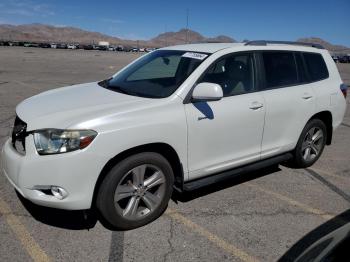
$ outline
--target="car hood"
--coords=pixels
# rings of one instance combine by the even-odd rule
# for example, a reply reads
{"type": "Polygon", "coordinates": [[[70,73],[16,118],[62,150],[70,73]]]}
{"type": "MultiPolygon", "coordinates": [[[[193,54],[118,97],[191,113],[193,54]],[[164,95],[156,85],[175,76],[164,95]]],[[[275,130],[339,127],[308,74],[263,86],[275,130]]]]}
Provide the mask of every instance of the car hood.
{"type": "Polygon", "coordinates": [[[16,108],[16,112],[19,117],[26,122],[28,131],[43,128],[67,128],[76,126],[83,122],[95,119],[110,114],[122,113],[146,106],[154,101],[154,99],[144,98],[132,96],[109,90],[99,86],[97,82],[89,83],[70,86],[47,91],[29,98],[20,103],[16,108]]]}

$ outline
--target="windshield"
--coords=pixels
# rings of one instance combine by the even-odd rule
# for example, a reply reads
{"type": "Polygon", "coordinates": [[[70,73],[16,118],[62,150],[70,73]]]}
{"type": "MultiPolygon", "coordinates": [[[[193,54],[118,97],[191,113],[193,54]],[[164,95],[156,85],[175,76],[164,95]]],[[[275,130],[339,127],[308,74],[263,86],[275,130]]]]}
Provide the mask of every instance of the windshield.
{"type": "Polygon", "coordinates": [[[111,90],[131,95],[152,98],[162,98],[170,96],[201,63],[207,58],[208,54],[182,51],[164,50],[157,50],[146,55],[113,78],[100,82],[100,85],[111,90]]]}

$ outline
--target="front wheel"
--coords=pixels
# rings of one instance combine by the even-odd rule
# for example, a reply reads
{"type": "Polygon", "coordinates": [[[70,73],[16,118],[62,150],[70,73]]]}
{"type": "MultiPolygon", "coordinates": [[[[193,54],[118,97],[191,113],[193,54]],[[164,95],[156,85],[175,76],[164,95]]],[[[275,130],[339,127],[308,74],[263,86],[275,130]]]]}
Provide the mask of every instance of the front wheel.
{"type": "Polygon", "coordinates": [[[151,152],[147,152],[131,156],[125,159],[112,168],[107,175],[100,186],[97,198],[97,207],[105,220],[114,228],[120,230],[128,230],[148,224],[160,216],[165,210],[171,197],[174,180],[173,171],[168,161],[160,154],[151,152]]]}
{"type": "Polygon", "coordinates": [[[312,119],[307,123],[302,132],[294,152],[294,166],[300,168],[305,168],[310,166],[314,164],[318,160],[322,153],[324,149],[327,139],[327,130],[324,122],[318,119],[312,119]]]}

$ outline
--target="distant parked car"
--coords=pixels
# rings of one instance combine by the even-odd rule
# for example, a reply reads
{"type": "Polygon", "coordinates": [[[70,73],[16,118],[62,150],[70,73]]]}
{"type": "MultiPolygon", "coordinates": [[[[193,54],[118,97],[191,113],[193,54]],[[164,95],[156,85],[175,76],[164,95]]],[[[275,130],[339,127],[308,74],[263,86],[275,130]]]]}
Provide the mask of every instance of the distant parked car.
{"type": "Polygon", "coordinates": [[[68,44],[67,47],[67,49],[76,49],[76,45],[72,44],[68,44]]]}
{"type": "Polygon", "coordinates": [[[132,47],[128,46],[124,46],[124,47],[123,51],[127,52],[131,52],[132,47]]]}
{"type": "Polygon", "coordinates": [[[344,55],[339,57],[339,62],[342,63],[350,63],[350,55],[344,55]]]}
{"type": "Polygon", "coordinates": [[[151,52],[157,49],[153,48],[146,48],[145,51],[147,52],[151,52]]]}
{"type": "Polygon", "coordinates": [[[51,45],[48,43],[41,43],[40,42],[39,47],[44,48],[51,48],[51,45]]]}
{"type": "Polygon", "coordinates": [[[57,44],[56,43],[52,43],[50,44],[51,48],[55,48],[56,49],[57,48],[57,44]]]}
{"type": "Polygon", "coordinates": [[[81,47],[85,50],[94,50],[94,46],[92,45],[85,45],[81,47]]]}
{"type": "Polygon", "coordinates": [[[57,44],[56,48],[59,49],[67,49],[67,45],[65,44],[59,43],[61,44],[57,44]]]}
{"type": "Polygon", "coordinates": [[[24,47],[39,47],[39,44],[37,43],[26,42],[28,43],[24,43],[24,47]]]}
{"type": "Polygon", "coordinates": [[[116,48],[116,51],[124,51],[124,46],[120,45],[119,44],[116,48]]]}
{"type": "Polygon", "coordinates": [[[140,50],[137,48],[132,48],[131,47],[130,52],[138,52],[140,50]]]}
{"type": "Polygon", "coordinates": [[[99,45],[94,48],[97,50],[104,51],[108,51],[109,46],[108,48],[108,46],[99,45]]]}

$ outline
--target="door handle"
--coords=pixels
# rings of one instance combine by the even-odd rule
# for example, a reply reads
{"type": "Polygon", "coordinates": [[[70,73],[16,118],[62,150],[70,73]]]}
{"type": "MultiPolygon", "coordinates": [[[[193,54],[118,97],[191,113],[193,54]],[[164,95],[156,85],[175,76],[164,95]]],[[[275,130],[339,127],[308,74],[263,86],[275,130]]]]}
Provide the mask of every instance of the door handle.
{"type": "Polygon", "coordinates": [[[308,93],[304,93],[302,97],[303,99],[307,100],[313,97],[312,95],[308,93]]]}
{"type": "Polygon", "coordinates": [[[250,109],[255,110],[259,109],[263,107],[263,104],[258,102],[253,102],[249,107],[250,109]]]}

